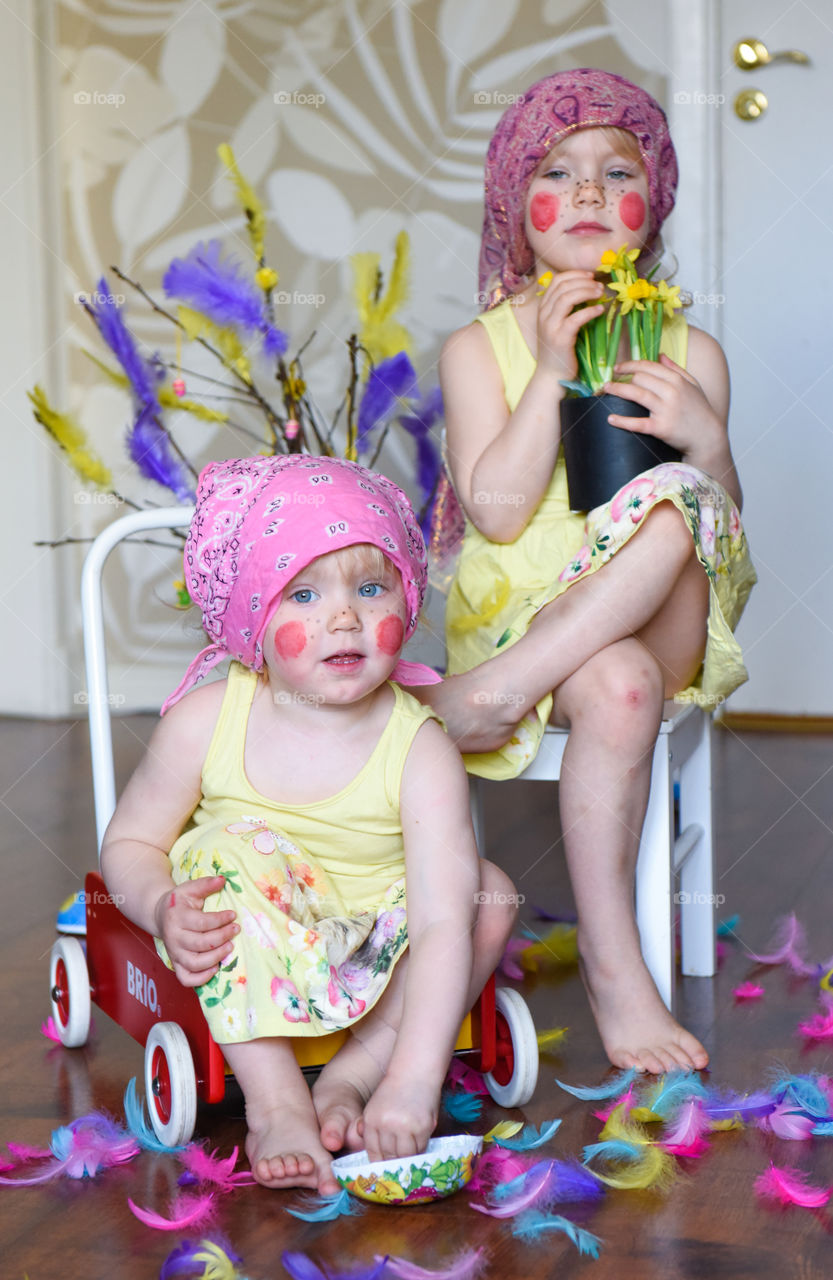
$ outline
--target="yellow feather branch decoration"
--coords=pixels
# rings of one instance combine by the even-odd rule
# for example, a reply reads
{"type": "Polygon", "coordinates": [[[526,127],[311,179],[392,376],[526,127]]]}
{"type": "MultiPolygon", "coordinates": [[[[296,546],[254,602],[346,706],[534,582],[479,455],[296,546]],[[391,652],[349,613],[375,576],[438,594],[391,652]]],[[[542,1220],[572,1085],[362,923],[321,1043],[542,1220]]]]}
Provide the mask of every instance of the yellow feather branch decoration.
{"type": "Polygon", "coordinates": [[[183,328],[188,339],[193,340],[203,336],[219,349],[225,359],[237,370],[247,383],[251,383],[250,363],[243,346],[235,332],[229,328],[221,328],[201,312],[181,305],[177,311],[177,317],[183,328]]]}
{"type": "Polygon", "coordinates": [[[410,256],[410,245],[407,233],[403,231],[397,235],[394,260],[386,290],[381,293],[380,255],[375,253],[361,253],[352,255],[350,260],[353,273],[353,291],[360,323],[359,340],[374,365],[403,351],[412,357],[414,352],[413,340],[408,330],[393,318],[407,299],[409,290],[410,256]]]}
{"type": "MultiPolygon", "coordinates": [[[[229,421],[229,415],[223,411],[209,407],[189,398],[180,398],[169,388],[161,388],[158,393],[159,402],[165,407],[184,411],[203,421],[215,423],[224,423],[229,421]]],[[[116,385],[126,389],[129,385],[128,378],[109,367],[89,351],[83,349],[83,354],[95,364],[99,370],[116,385]]]]}
{"type": "Polygon", "coordinates": [[[112,474],[101,459],[87,447],[87,437],[82,427],[67,414],[60,413],[51,406],[42,388],[38,384],[27,395],[32,405],[35,418],[49,433],[66,453],[69,463],[84,482],[93,484],[102,490],[112,490],[113,484],[112,474]]]}
{"type": "MultiPolygon", "coordinates": [[[[218,147],[217,153],[221,161],[226,167],[234,183],[238,199],[247,219],[248,229],[254,254],[259,264],[263,263],[266,220],[263,207],[253,188],[240,172],[230,144],[224,143],[218,147]]],[[[273,283],[277,283],[277,274],[273,273],[275,278],[273,283]]]]}

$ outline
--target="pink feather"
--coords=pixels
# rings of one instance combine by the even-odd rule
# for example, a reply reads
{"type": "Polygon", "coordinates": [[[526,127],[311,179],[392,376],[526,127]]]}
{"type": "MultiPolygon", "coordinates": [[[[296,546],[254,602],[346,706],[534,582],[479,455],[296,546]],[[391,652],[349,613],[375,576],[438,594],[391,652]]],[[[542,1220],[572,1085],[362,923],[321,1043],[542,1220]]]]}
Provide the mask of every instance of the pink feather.
{"type": "Polygon", "coordinates": [[[7,1145],[9,1151],[19,1159],[28,1160],[50,1158],[53,1154],[51,1148],[42,1148],[20,1144],[13,1142],[8,1142],[7,1145]]]}
{"type": "Polygon", "coordinates": [[[804,930],[797,920],[796,915],[792,913],[781,920],[777,928],[773,951],[765,954],[752,954],[752,958],[759,963],[771,965],[785,963],[795,972],[803,976],[816,972],[816,966],[807,963],[803,954],[806,948],[806,939],[804,930]]]}
{"type": "Polygon", "coordinates": [[[633,1096],[634,1086],[632,1083],[626,1092],[611,1102],[607,1108],[600,1110],[594,1111],[594,1116],[605,1123],[620,1105],[623,1109],[623,1117],[627,1116],[633,1104],[633,1096]]]}
{"type": "MultiPolygon", "coordinates": [[[[473,1280],[481,1274],[487,1263],[487,1256],[484,1249],[466,1250],[449,1266],[438,1270],[425,1268],[400,1257],[388,1256],[386,1260],[385,1276],[389,1274],[399,1280],[473,1280]]],[[[382,1262],[381,1255],[375,1255],[375,1261],[382,1262]]]]}
{"type": "Polygon", "coordinates": [[[230,1156],[224,1159],[218,1157],[216,1151],[210,1153],[200,1144],[191,1142],[178,1156],[185,1169],[201,1183],[210,1183],[223,1192],[229,1192],[242,1185],[255,1185],[256,1179],[249,1171],[234,1172],[239,1148],[235,1146],[230,1156]]]}
{"type": "Polygon", "coordinates": [[[795,1205],[807,1208],[821,1208],[827,1204],[833,1189],[807,1185],[807,1174],[799,1169],[779,1167],[771,1164],[769,1169],[756,1179],[755,1190],[759,1196],[775,1200],[784,1205],[795,1205]]]}
{"type": "Polygon", "coordinates": [[[824,1012],[818,1013],[807,1021],[799,1024],[798,1031],[808,1040],[823,1040],[833,1038],[833,999],[828,998],[823,1001],[824,1012]]]}
{"type": "Polygon", "coordinates": [[[56,1025],[52,1016],[50,1015],[45,1022],[40,1025],[40,1030],[43,1035],[52,1041],[58,1043],[62,1043],[56,1025]]]}
{"type": "Polygon", "coordinates": [[[172,1216],[168,1219],[152,1211],[139,1207],[128,1197],[128,1205],[136,1217],[147,1226],[160,1230],[171,1231],[183,1229],[197,1224],[201,1224],[210,1217],[213,1211],[215,1197],[212,1192],[198,1196],[182,1195],[177,1196],[170,1206],[172,1216]]]}
{"type": "Polygon", "coordinates": [[[491,1144],[477,1160],[473,1176],[466,1190],[478,1192],[488,1192],[496,1186],[510,1181],[526,1172],[536,1162],[532,1156],[502,1148],[491,1144]]]}
{"type": "Polygon", "coordinates": [[[746,982],[734,988],[732,993],[736,1001],[760,999],[766,993],[764,988],[752,982],[746,982]]]}
{"type": "Polygon", "coordinates": [[[525,977],[525,973],[517,961],[517,956],[530,945],[528,939],[510,938],[507,943],[499,967],[500,972],[509,979],[519,981],[525,977]]]}
{"type": "Polygon", "coordinates": [[[757,1123],[762,1130],[773,1133],[776,1137],[786,1140],[805,1140],[811,1137],[813,1129],[818,1122],[818,1117],[814,1118],[804,1114],[797,1110],[794,1102],[781,1101],[770,1114],[760,1118],[757,1123]]]}
{"type": "Polygon", "coordinates": [[[671,1155],[696,1158],[703,1155],[710,1145],[705,1139],[705,1133],[710,1129],[710,1120],[703,1110],[702,1104],[698,1098],[693,1098],[683,1104],[675,1121],[667,1130],[661,1143],[662,1147],[671,1155]]]}
{"type": "Polygon", "coordinates": [[[488,1092],[483,1076],[465,1063],[459,1058],[454,1057],[451,1062],[447,1076],[447,1081],[462,1091],[479,1096],[486,1096],[488,1092]]]}
{"type": "Polygon", "coordinates": [[[487,1215],[499,1218],[512,1217],[526,1209],[535,1207],[545,1200],[555,1176],[556,1162],[551,1160],[541,1162],[537,1170],[528,1172],[521,1189],[513,1195],[507,1197],[498,1203],[489,1206],[473,1202],[471,1207],[487,1215]]]}

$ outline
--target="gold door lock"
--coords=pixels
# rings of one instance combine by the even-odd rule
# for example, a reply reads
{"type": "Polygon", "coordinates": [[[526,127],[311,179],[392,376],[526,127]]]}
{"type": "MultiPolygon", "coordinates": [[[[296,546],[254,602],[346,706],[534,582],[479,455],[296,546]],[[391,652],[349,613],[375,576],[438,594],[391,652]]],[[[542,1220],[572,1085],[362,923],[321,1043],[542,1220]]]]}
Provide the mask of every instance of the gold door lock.
{"type": "MultiPolygon", "coordinates": [[[[792,49],[770,53],[765,44],[756,38],[749,37],[739,40],[735,45],[732,52],[734,64],[740,69],[746,71],[759,70],[775,62],[790,62],[801,65],[810,65],[810,59],[804,52],[792,49]]],[[[765,94],[757,89],[742,90],[736,97],[733,104],[735,113],[741,120],[752,121],[760,119],[768,108],[768,100],[765,94]]]]}

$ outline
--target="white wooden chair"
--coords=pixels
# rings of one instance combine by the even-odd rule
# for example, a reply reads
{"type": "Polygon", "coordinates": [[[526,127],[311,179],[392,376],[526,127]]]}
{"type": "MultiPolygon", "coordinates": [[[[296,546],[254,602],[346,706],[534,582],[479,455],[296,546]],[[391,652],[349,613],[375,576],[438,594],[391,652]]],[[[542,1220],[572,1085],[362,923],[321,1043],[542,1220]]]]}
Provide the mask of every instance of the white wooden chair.
{"type": "MultiPolygon", "coordinates": [[[[678,906],[681,918],[682,972],[687,975],[712,976],[716,968],[715,937],[715,877],[711,801],[711,716],[693,705],[680,705],[668,702],[653,755],[650,797],[642,833],[636,873],[636,912],[645,962],[666,1005],[673,1010],[675,990],[675,917],[678,906]],[[679,835],[675,836],[674,781],[679,784],[679,835]]],[[[527,780],[558,781],[569,731],[548,726],[535,759],[519,777],[527,780]]],[[[472,812],[479,849],[484,852],[481,780],[472,777],[472,812]]]]}

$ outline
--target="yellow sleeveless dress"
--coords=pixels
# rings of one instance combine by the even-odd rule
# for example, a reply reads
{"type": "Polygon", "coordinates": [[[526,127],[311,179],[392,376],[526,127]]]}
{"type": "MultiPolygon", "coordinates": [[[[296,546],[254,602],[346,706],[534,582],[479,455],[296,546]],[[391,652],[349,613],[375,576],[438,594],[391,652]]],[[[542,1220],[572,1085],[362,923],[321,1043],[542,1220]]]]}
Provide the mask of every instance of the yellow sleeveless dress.
{"type": "MultiPolygon", "coordinates": [[[[212,1034],[218,1043],[233,1043],[269,1036],[318,1036],[346,1027],[370,1010],[382,994],[407,943],[405,864],[399,803],[400,782],[407,754],[419,727],[434,714],[393,682],[394,708],[367,763],[340,792],[319,802],[295,805],[278,804],[257,792],[248,781],[244,765],[246,727],[259,676],[234,661],[229,668],[226,692],[202,772],[202,799],[188,826],[169,852],[174,883],[220,874],[227,878],[223,891],[206,899],[206,910],[235,910],[241,931],[234,940],[234,950],[216,975],[197,991],[212,1034]]],[[[161,955],[167,959],[163,943],[156,941],[161,955]]]]}
{"type": "MultiPolygon", "coordinates": [[[[580,579],[598,570],[637,532],[645,515],[660,501],[671,501],[684,517],[711,588],[706,651],[697,682],[675,698],[713,708],[748,677],[734,631],[756,577],[736,506],[721,485],[704,473],[684,463],[661,464],[633,480],[604,505],[587,514],[570,511],[563,452],[560,448],[551,481],[531,521],[512,544],[492,543],[467,519],[462,548],[445,610],[449,675],[469,670],[522,637],[536,613],[580,579]]],[[[503,380],[507,405],[515,410],[536,366],[509,302],[477,317],[488,333],[503,380]]],[[[497,779],[516,776],[534,759],[553,705],[549,695],[522,719],[511,741],[496,751],[463,757],[470,774],[497,779]]],[[[664,324],[661,350],[684,368],[687,362],[688,326],[681,315],[664,324]]]]}

